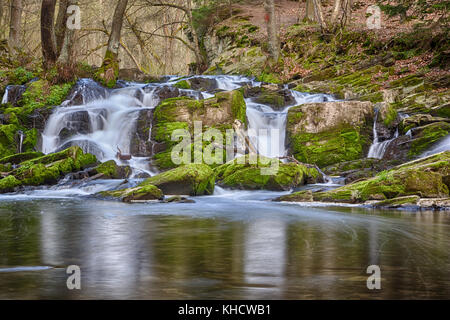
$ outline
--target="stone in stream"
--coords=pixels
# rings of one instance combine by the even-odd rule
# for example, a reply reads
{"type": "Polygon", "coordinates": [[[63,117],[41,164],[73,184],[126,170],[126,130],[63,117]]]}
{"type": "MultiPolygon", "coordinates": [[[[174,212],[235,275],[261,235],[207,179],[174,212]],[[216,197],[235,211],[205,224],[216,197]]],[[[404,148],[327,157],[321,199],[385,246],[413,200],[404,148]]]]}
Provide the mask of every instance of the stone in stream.
{"type": "Polygon", "coordinates": [[[151,185],[147,185],[145,186],[140,186],[121,190],[111,191],[104,191],[97,194],[97,196],[103,197],[103,198],[120,200],[127,203],[134,202],[148,201],[159,200],[163,200],[164,196],[161,190],[155,186],[151,185]]]}
{"type": "Polygon", "coordinates": [[[308,201],[334,202],[347,203],[364,203],[367,201],[375,200],[382,201],[402,197],[415,195],[421,198],[430,198],[449,199],[450,175],[450,151],[448,151],[428,157],[403,164],[396,167],[390,170],[382,172],[372,178],[350,184],[331,191],[312,193],[312,198],[304,192],[295,193],[278,198],[279,201],[297,201],[301,202],[308,201]]]}
{"type": "Polygon", "coordinates": [[[21,162],[8,176],[0,180],[0,193],[13,192],[17,186],[38,186],[58,183],[56,182],[68,173],[80,171],[96,164],[98,159],[93,155],[84,153],[80,147],[72,147],[60,152],[36,157],[32,159],[21,162]]]}
{"type": "Polygon", "coordinates": [[[139,187],[150,185],[154,185],[163,191],[167,195],[188,195],[192,196],[211,195],[214,193],[215,179],[214,171],[207,165],[201,164],[189,164],[159,174],[145,180],[139,187]]]}
{"type": "Polygon", "coordinates": [[[246,190],[262,190],[285,191],[304,185],[308,182],[313,183],[321,179],[321,175],[316,168],[309,168],[303,165],[294,163],[283,163],[277,159],[272,159],[261,157],[258,158],[258,163],[252,164],[249,163],[249,156],[236,159],[216,168],[215,172],[218,185],[223,187],[246,190]],[[274,170],[273,174],[264,174],[262,169],[267,169],[273,165],[270,161],[278,161],[278,169],[274,170]]]}
{"type": "Polygon", "coordinates": [[[89,175],[91,175],[102,174],[102,178],[107,179],[126,179],[130,177],[131,176],[132,170],[130,166],[118,166],[114,159],[109,161],[105,162],[96,167],[91,170],[90,169],[89,175]]]}

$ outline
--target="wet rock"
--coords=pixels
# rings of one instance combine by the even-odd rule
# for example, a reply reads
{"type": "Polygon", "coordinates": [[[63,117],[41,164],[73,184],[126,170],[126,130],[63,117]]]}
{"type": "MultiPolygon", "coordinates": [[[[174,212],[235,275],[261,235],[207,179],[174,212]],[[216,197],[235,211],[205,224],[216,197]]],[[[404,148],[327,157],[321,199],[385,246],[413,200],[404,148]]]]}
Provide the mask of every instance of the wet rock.
{"type": "Polygon", "coordinates": [[[131,140],[130,152],[133,156],[140,157],[150,157],[152,154],[152,143],[150,140],[150,130],[152,126],[153,116],[153,110],[143,110],[139,112],[139,116],[136,125],[136,129],[134,135],[131,140]]]}
{"type": "Polygon", "coordinates": [[[90,175],[100,174],[104,174],[102,178],[109,179],[126,179],[130,177],[132,172],[132,170],[130,166],[119,166],[114,160],[110,160],[101,164],[95,168],[90,172],[90,175]]]}
{"type": "Polygon", "coordinates": [[[98,83],[91,79],[80,79],[72,88],[64,104],[66,106],[76,106],[83,105],[95,100],[106,98],[108,94],[109,90],[105,88],[98,83]]]}
{"type": "Polygon", "coordinates": [[[56,183],[62,177],[72,172],[77,172],[90,166],[97,162],[97,161],[94,155],[84,153],[80,147],[72,147],[68,149],[57,153],[45,155],[21,162],[10,174],[7,178],[0,180],[0,193],[5,192],[11,192],[11,188],[15,188],[21,186],[37,186],[56,183]]]}
{"type": "MultiPolygon", "coordinates": [[[[396,167],[388,171],[383,171],[373,178],[353,183],[331,191],[313,193],[313,200],[327,202],[359,203],[363,203],[370,200],[390,200],[396,198],[410,196],[417,196],[421,198],[449,198],[450,150],[439,154],[403,164],[396,167]]],[[[287,199],[290,201],[303,201],[304,197],[304,191],[290,195],[287,199]]],[[[281,196],[281,200],[286,199],[281,196]]]]}
{"type": "Polygon", "coordinates": [[[21,99],[23,94],[26,90],[26,86],[24,85],[10,85],[6,87],[7,96],[5,96],[6,100],[2,102],[7,103],[9,103],[15,107],[19,106],[19,102],[21,99]]]}
{"type": "Polygon", "coordinates": [[[83,151],[83,152],[95,155],[96,157],[100,159],[104,158],[104,153],[99,145],[93,141],[87,140],[72,140],[74,141],[69,141],[65,143],[54,152],[59,152],[67,149],[71,147],[80,147],[83,151]]]}
{"type": "Polygon", "coordinates": [[[187,80],[189,82],[191,89],[199,91],[203,91],[210,92],[216,90],[218,87],[217,81],[215,79],[211,78],[198,77],[194,77],[187,80]]]}
{"type": "Polygon", "coordinates": [[[167,195],[189,195],[193,196],[208,195],[212,195],[214,192],[215,179],[214,172],[209,166],[201,164],[190,164],[173,169],[157,175],[146,180],[141,184],[139,186],[153,185],[159,188],[167,195]]]}
{"type": "Polygon", "coordinates": [[[60,140],[63,141],[72,136],[79,134],[87,134],[92,132],[92,128],[89,113],[86,111],[78,111],[71,113],[67,114],[62,121],[66,122],[66,126],[60,131],[59,136],[60,140]]]}
{"type": "Polygon", "coordinates": [[[291,108],[288,113],[287,126],[287,140],[289,149],[296,159],[304,163],[315,164],[322,167],[345,161],[360,159],[366,155],[373,140],[372,132],[374,113],[372,102],[346,101],[338,102],[313,103],[291,108]]]}
{"type": "Polygon", "coordinates": [[[191,199],[185,198],[187,197],[177,196],[172,196],[174,197],[169,197],[169,198],[164,200],[165,203],[195,203],[195,201],[191,199]]]}
{"type": "Polygon", "coordinates": [[[148,184],[148,185],[125,189],[121,190],[111,191],[105,191],[99,193],[96,195],[104,198],[111,199],[120,200],[127,203],[136,202],[149,201],[158,200],[162,200],[164,197],[163,193],[160,189],[155,186],[148,184]]]}
{"type": "Polygon", "coordinates": [[[229,188],[248,190],[264,190],[285,191],[305,184],[309,177],[317,178],[321,175],[316,169],[312,169],[295,163],[283,163],[277,159],[272,159],[260,157],[257,163],[249,163],[249,156],[238,158],[215,169],[216,177],[218,185],[229,188]],[[273,168],[272,173],[270,168],[273,168]]]}

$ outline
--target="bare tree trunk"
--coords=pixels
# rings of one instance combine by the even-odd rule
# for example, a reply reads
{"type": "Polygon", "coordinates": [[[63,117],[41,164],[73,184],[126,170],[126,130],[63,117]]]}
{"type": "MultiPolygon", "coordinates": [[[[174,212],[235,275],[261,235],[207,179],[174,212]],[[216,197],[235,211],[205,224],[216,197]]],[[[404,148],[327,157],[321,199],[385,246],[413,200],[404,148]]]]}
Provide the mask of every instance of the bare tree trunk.
{"type": "Polygon", "coordinates": [[[206,63],[205,59],[204,59],[200,49],[200,40],[198,36],[197,32],[194,26],[193,20],[192,9],[192,1],[190,0],[186,0],[187,10],[186,10],[192,35],[194,44],[194,52],[196,59],[196,68],[198,73],[202,72],[204,68],[206,63]]]}
{"type": "MultiPolygon", "coordinates": [[[[70,65],[74,64],[74,54],[73,50],[75,46],[76,34],[76,30],[71,29],[67,27],[67,21],[68,17],[67,12],[67,8],[72,5],[77,5],[79,0],[66,0],[61,2],[67,2],[63,5],[65,6],[64,12],[65,12],[64,18],[62,22],[57,20],[57,26],[64,24],[64,30],[63,39],[61,45],[60,45],[58,61],[57,61],[59,65],[70,65]]],[[[61,12],[61,6],[60,8],[58,16],[61,12]]],[[[56,35],[57,39],[58,44],[58,35],[56,35]]]]}
{"type": "Polygon", "coordinates": [[[316,21],[315,17],[315,13],[313,0],[306,0],[306,8],[304,20],[311,21],[313,22],[316,21]]]}
{"type": "Polygon", "coordinates": [[[69,0],[60,0],[59,3],[58,15],[57,16],[55,26],[56,50],[58,56],[61,51],[65,39],[66,25],[67,20],[68,16],[67,13],[67,9],[69,5],[69,0]]]}
{"type": "Polygon", "coordinates": [[[10,24],[9,43],[10,51],[14,54],[20,46],[20,39],[22,18],[23,5],[22,0],[11,0],[10,19],[10,24]]]}
{"type": "Polygon", "coordinates": [[[332,24],[335,28],[340,26],[341,27],[345,27],[348,22],[349,22],[351,18],[352,4],[352,0],[336,0],[333,12],[331,19],[332,24]]]}
{"type": "Polygon", "coordinates": [[[49,69],[56,63],[57,59],[56,42],[54,30],[54,19],[56,3],[56,0],[43,0],[41,8],[41,36],[42,50],[44,61],[44,68],[49,69]]]}
{"type": "Polygon", "coordinates": [[[128,0],[119,0],[114,13],[112,24],[111,31],[105,56],[103,61],[101,73],[99,76],[106,86],[114,86],[118,77],[119,69],[119,62],[118,58],[119,54],[121,33],[123,24],[123,20],[128,2],[128,0]]]}
{"type": "Polygon", "coordinates": [[[271,57],[274,61],[278,61],[280,50],[277,28],[274,0],[264,0],[264,5],[266,13],[265,19],[267,24],[268,39],[269,47],[269,52],[271,57]]]}
{"type": "Polygon", "coordinates": [[[326,25],[324,18],[323,11],[320,0],[312,0],[314,6],[315,16],[316,22],[319,24],[322,31],[326,29],[327,26],[326,25]]]}

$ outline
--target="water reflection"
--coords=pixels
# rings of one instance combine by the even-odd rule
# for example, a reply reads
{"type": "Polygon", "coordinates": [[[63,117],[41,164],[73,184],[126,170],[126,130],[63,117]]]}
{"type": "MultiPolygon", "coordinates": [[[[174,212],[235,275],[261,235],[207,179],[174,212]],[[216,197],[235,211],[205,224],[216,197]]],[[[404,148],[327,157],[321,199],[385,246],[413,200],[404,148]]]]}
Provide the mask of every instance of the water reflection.
{"type": "Polygon", "coordinates": [[[198,198],[196,204],[152,205],[127,205],[120,203],[81,199],[34,200],[24,201],[9,200],[0,202],[0,298],[92,298],[187,299],[210,298],[238,299],[383,298],[450,298],[450,292],[450,237],[450,216],[445,213],[413,213],[369,210],[360,208],[306,208],[295,205],[266,202],[267,194],[248,194],[238,199],[234,197],[212,197],[198,198]],[[382,291],[371,292],[366,287],[366,267],[372,264],[380,265],[382,272],[382,291]],[[65,268],[73,264],[80,265],[82,272],[82,291],[67,291],[65,268]]]}

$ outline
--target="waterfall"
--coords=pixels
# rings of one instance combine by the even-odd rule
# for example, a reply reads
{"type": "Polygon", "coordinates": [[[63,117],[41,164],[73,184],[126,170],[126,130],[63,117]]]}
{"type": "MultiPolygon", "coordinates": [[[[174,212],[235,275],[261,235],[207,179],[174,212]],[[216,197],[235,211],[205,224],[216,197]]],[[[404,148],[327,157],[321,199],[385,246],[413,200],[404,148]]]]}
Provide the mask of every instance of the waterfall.
{"type": "Polygon", "coordinates": [[[19,130],[21,131],[18,131],[19,137],[19,153],[22,153],[23,145],[24,135],[23,131],[19,130]]]}
{"type": "Polygon", "coordinates": [[[8,103],[9,96],[8,98],[9,92],[9,87],[8,85],[5,89],[5,92],[3,96],[1,104],[5,104],[8,103]]]}
{"type": "Polygon", "coordinates": [[[374,140],[373,139],[373,144],[371,146],[367,157],[370,158],[379,159],[383,159],[385,153],[387,149],[391,142],[392,142],[399,137],[399,134],[398,127],[395,134],[393,138],[382,142],[379,142],[379,138],[377,130],[377,123],[379,112],[377,108],[375,115],[373,130],[374,140]]]}
{"type": "Polygon", "coordinates": [[[447,136],[436,144],[429,150],[423,153],[420,157],[421,158],[422,158],[436,154],[442,152],[450,150],[450,135],[447,135],[447,136]]]}
{"type": "Polygon", "coordinates": [[[287,155],[286,142],[286,133],[287,115],[290,108],[307,103],[319,103],[329,101],[335,101],[334,97],[323,94],[313,94],[303,93],[292,90],[290,91],[296,102],[280,111],[273,110],[270,106],[254,102],[251,98],[246,99],[249,135],[251,140],[256,147],[261,155],[271,158],[282,157],[287,155]]]}
{"type": "Polygon", "coordinates": [[[140,112],[153,109],[158,103],[159,99],[153,97],[154,87],[148,92],[143,91],[143,85],[112,90],[108,95],[105,91],[99,91],[97,83],[91,91],[89,81],[83,80],[80,87],[71,96],[72,98],[80,93],[82,97],[81,105],[69,106],[68,100],[56,109],[47,122],[42,137],[42,150],[45,154],[61,150],[74,145],[80,146],[86,152],[94,154],[101,161],[116,160],[121,165],[130,165],[136,172],[144,172],[151,174],[148,158],[132,157],[131,161],[120,161],[116,159],[116,154],[119,148],[124,154],[130,154],[131,143],[136,127],[140,112]]]}

